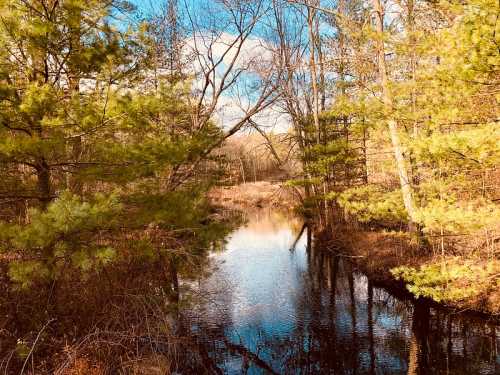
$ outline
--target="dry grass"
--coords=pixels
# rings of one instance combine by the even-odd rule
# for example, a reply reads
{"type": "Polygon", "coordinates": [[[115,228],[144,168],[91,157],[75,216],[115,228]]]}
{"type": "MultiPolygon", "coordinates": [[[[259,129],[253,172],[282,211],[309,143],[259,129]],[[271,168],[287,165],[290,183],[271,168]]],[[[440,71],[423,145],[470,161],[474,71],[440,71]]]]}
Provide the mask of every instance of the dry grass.
{"type": "Polygon", "coordinates": [[[69,367],[62,372],[61,375],[105,375],[105,371],[101,364],[93,364],[86,358],[77,358],[74,362],[71,367],[69,367]]]}
{"type": "Polygon", "coordinates": [[[408,234],[401,232],[369,231],[359,230],[353,230],[344,226],[339,226],[333,229],[332,234],[324,234],[327,245],[329,249],[356,260],[362,269],[374,279],[378,281],[385,281],[392,278],[390,271],[391,268],[403,265],[408,266],[417,266],[430,259],[428,255],[423,255],[414,242],[412,242],[408,234]]]}
{"type": "Polygon", "coordinates": [[[382,284],[404,288],[403,282],[396,281],[390,270],[402,266],[410,267],[418,269],[423,266],[436,265],[450,266],[448,271],[452,272],[451,265],[457,266],[466,265],[476,272],[467,272],[459,278],[451,278],[446,287],[452,289],[464,289],[473,287],[474,293],[469,297],[462,300],[452,301],[443,301],[450,307],[461,310],[472,310],[500,316],[500,287],[500,262],[494,259],[487,260],[482,257],[475,258],[455,256],[448,256],[444,257],[429,250],[421,250],[407,233],[401,232],[354,230],[345,226],[338,226],[330,232],[322,234],[322,239],[329,249],[349,258],[365,273],[369,276],[371,280],[382,284]]]}
{"type": "Polygon", "coordinates": [[[272,207],[291,208],[295,207],[298,201],[291,190],[280,185],[264,181],[243,184],[232,186],[224,186],[215,188],[210,192],[209,196],[213,203],[230,209],[243,211],[252,208],[272,207]]]}

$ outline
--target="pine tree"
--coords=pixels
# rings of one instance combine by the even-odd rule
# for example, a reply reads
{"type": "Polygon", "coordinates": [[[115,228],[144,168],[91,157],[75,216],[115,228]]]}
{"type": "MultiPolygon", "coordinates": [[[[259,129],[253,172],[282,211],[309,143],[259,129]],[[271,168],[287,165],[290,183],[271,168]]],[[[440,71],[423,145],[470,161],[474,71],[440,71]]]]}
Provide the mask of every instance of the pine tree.
{"type": "Polygon", "coordinates": [[[0,247],[19,259],[9,265],[12,280],[26,286],[36,279],[58,278],[65,267],[75,267],[83,271],[90,271],[116,258],[119,239],[129,232],[146,233],[155,254],[167,252],[162,246],[162,231],[179,233],[188,241],[187,233],[197,232],[199,241],[210,226],[206,219],[210,211],[203,196],[211,181],[217,178],[217,165],[209,160],[209,152],[222,138],[221,130],[210,121],[201,129],[194,129],[192,122],[193,107],[189,104],[191,83],[165,76],[155,76],[154,86],[150,84],[155,67],[151,62],[153,36],[146,25],[123,27],[127,24],[120,16],[134,10],[125,2],[68,0],[58,1],[45,0],[40,2],[0,1],[0,39],[5,48],[0,52],[0,166],[10,177],[0,181],[0,200],[7,203],[12,210],[1,224],[0,247]]]}

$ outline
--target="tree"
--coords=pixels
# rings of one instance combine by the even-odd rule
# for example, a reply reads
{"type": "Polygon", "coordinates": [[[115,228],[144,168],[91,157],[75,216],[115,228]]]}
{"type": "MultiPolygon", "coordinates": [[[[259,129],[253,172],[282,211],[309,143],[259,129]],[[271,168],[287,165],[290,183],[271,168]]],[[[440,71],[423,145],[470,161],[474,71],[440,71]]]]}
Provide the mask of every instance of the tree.
{"type": "Polygon", "coordinates": [[[391,113],[394,102],[390,87],[389,86],[385,53],[383,29],[384,21],[384,11],[382,6],[380,0],[373,0],[373,6],[375,13],[374,21],[376,33],[376,47],[378,55],[378,67],[380,78],[380,83],[382,87],[383,99],[388,118],[387,122],[390,135],[400,183],[403,200],[409,219],[409,228],[413,233],[416,229],[416,212],[413,189],[408,174],[407,166],[398,132],[398,125],[391,113]]]}
{"type": "Polygon", "coordinates": [[[81,142],[83,136],[92,137],[103,133],[116,121],[107,114],[116,90],[112,87],[118,82],[123,85],[123,77],[131,78],[140,63],[131,53],[137,46],[131,38],[123,44],[124,34],[117,31],[110,18],[114,4],[100,1],[85,2],[71,1],[60,3],[56,1],[43,1],[31,3],[6,1],[1,3],[2,19],[1,40],[4,47],[1,58],[1,111],[0,115],[2,138],[0,154],[4,163],[24,168],[26,177],[23,184],[2,192],[2,198],[16,196],[20,199],[36,199],[44,209],[58,195],[56,186],[63,175],[76,174],[81,163],[75,153],[68,153],[68,148],[84,148],[81,142]]]}
{"type": "MultiPolygon", "coordinates": [[[[170,254],[161,244],[166,232],[181,233],[189,243],[185,230],[203,232],[203,222],[209,213],[203,193],[218,175],[217,166],[207,155],[222,138],[221,130],[207,119],[203,128],[194,127],[190,87],[179,80],[157,77],[153,88],[148,82],[154,67],[149,64],[151,53],[151,36],[144,24],[124,30],[118,16],[133,10],[124,2],[92,1],[44,1],[39,2],[9,1],[1,2],[0,39],[6,48],[1,51],[0,124],[0,165],[13,177],[1,182],[0,199],[16,209],[1,225],[0,243],[3,250],[20,256],[9,265],[12,279],[26,285],[37,278],[59,278],[66,267],[75,267],[88,272],[118,256],[119,241],[128,232],[143,232],[152,226],[161,232],[145,232],[154,254],[170,254]],[[75,189],[75,180],[80,187],[75,189]]],[[[139,245],[137,257],[145,247],[139,245]]],[[[187,249],[180,258],[190,255],[187,249]]]]}

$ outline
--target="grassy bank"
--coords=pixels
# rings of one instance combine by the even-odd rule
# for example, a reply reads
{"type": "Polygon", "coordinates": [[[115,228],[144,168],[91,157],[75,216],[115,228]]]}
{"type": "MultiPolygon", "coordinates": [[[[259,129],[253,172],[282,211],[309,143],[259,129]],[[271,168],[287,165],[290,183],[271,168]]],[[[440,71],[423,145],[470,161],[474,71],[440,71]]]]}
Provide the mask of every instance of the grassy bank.
{"type": "Polygon", "coordinates": [[[215,188],[210,191],[209,196],[210,200],[215,204],[231,210],[244,211],[254,208],[271,207],[277,207],[291,209],[295,207],[297,203],[296,197],[292,194],[290,189],[286,189],[279,184],[266,181],[260,181],[258,182],[241,184],[230,186],[220,186],[215,188]]]}

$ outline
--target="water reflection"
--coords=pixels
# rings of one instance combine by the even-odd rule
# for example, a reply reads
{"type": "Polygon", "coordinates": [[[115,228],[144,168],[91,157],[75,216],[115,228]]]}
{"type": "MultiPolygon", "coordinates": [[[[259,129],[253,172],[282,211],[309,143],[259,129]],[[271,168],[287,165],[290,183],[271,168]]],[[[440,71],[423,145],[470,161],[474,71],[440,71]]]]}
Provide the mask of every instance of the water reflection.
{"type": "Polygon", "coordinates": [[[300,220],[278,212],[261,211],[249,218],[248,223],[230,236],[224,252],[213,254],[212,261],[215,270],[211,276],[200,280],[196,293],[203,298],[201,303],[185,316],[197,334],[200,344],[205,345],[210,358],[224,373],[235,374],[247,373],[314,374],[500,374],[500,356],[497,349],[500,338],[500,328],[487,321],[459,315],[452,315],[416,302],[399,298],[374,285],[362,274],[355,270],[350,262],[317,249],[311,241],[311,233],[306,230],[297,238],[303,228],[300,220]]]}

